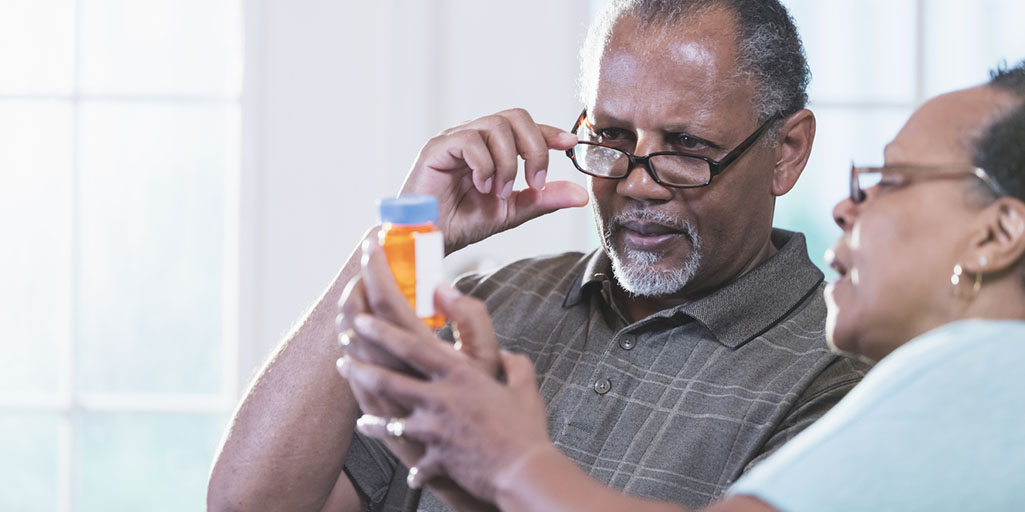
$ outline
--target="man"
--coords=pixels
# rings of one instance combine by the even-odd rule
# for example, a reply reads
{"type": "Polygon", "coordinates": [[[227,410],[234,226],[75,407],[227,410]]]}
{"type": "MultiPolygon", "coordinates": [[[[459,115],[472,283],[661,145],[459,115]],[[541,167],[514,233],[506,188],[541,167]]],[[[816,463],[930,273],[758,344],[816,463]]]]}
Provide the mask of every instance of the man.
{"type": "MultiPolygon", "coordinates": [[[[840,277],[827,287],[828,337],[835,348],[879,362],[873,371],[830,412],[732,485],[726,498],[706,510],[720,512],[919,510],[1025,510],[1025,449],[1019,430],[1025,419],[1025,397],[1015,385],[1025,362],[1025,164],[1025,62],[996,70],[988,84],[941,95],[918,108],[886,148],[884,166],[851,168],[849,196],[836,204],[832,215],[843,232],[830,257],[840,277]]],[[[397,421],[366,415],[356,423],[360,433],[388,441],[395,439],[394,423],[402,425],[402,440],[427,443],[425,455],[409,459],[412,488],[450,476],[472,494],[507,511],[684,511],[683,507],[630,497],[600,484],[553,445],[547,432],[545,408],[530,360],[522,355],[502,354],[503,382],[470,364],[421,327],[394,282],[380,249],[370,248],[363,271],[367,303],[390,303],[410,317],[404,324],[364,308],[353,325],[360,341],[394,354],[428,378],[415,378],[349,357],[338,368],[359,396],[405,404],[408,416],[397,421]]],[[[455,307],[450,314],[465,343],[486,346],[493,336],[486,316],[455,307]]]]}
{"type": "MultiPolygon", "coordinates": [[[[439,196],[439,218],[449,252],[552,210],[585,204],[584,191],[569,183],[545,183],[548,150],[571,150],[578,168],[592,175],[589,192],[604,247],[590,255],[572,254],[517,262],[488,276],[470,276],[457,287],[484,300],[502,346],[531,355],[538,369],[554,442],[597,480],[632,494],[696,506],[710,502],[747,469],[823,414],[861,378],[864,367],[829,353],[823,339],[822,273],[808,261],[803,236],[771,229],[774,200],[794,186],[808,158],[814,135],[814,116],[805,108],[808,71],[800,41],[785,9],[773,0],[614,1],[591,30],[583,59],[582,94],[586,108],[572,135],[534,122],[523,110],[500,112],[451,129],[426,143],[402,190],[439,196]],[[528,190],[512,191],[517,155],[523,155],[528,190]]],[[[405,471],[380,444],[351,434],[358,412],[351,391],[331,366],[340,353],[333,341],[334,303],[358,269],[353,256],[321,300],[260,375],[237,412],[212,473],[208,502],[218,510],[377,510],[399,508],[404,502],[405,471]]],[[[434,483],[449,503],[465,504],[458,488],[434,483]]],[[[435,494],[425,493],[421,509],[444,509],[435,494]]],[[[373,359],[376,354],[350,351],[351,357],[373,359]]]]}

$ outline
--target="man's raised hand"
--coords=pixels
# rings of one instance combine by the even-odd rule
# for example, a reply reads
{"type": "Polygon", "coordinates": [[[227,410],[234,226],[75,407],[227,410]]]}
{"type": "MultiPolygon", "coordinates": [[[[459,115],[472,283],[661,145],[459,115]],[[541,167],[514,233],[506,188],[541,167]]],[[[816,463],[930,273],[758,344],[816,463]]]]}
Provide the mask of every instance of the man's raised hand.
{"type": "Polygon", "coordinates": [[[439,198],[438,224],[445,236],[446,254],[537,217],[564,208],[585,206],[588,199],[587,190],[571,181],[546,182],[550,150],[565,151],[578,142],[575,135],[551,126],[536,123],[524,109],[512,109],[476,119],[446,130],[426,143],[421,150],[402,188],[404,194],[429,194],[439,198]],[[529,187],[518,191],[513,189],[520,157],[524,162],[524,174],[529,187]]]}

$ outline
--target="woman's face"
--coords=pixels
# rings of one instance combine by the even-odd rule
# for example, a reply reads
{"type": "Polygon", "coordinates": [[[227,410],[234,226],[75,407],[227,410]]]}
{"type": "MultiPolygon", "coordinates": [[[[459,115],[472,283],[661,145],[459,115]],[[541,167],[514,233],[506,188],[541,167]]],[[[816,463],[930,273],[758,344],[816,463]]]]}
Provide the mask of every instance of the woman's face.
{"type": "MultiPolygon", "coordinates": [[[[866,191],[866,199],[859,204],[846,199],[834,207],[834,217],[844,234],[833,249],[833,266],[842,276],[826,288],[828,310],[827,329],[830,342],[836,349],[878,361],[900,345],[916,336],[957,318],[963,300],[955,296],[950,277],[954,267],[971,244],[972,224],[980,206],[973,176],[952,177],[936,174],[903,179],[898,175],[884,176],[880,183],[866,191]]],[[[1002,98],[988,87],[982,86],[937,97],[918,109],[885,150],[885,166],[909,165],[930,166],[971,165],[971,146],[989,112],[996,112],[1002,98]]]]}

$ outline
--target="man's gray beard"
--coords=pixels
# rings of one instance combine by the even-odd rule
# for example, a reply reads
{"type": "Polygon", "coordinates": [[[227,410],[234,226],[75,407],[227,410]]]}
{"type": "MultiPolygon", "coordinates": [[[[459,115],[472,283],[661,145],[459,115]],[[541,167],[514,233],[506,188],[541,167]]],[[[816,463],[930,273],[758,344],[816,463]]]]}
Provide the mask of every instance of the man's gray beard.
{"type": "Polygon", "coordinates": [[[611,220],[603,235],[612,264],[613,274],[620,286],[633,295],[643,297],[655,297],[673,294],[683,289],[695,275],[700,265],[700,239],[695,229],[689,223],[656,210],[641,209],[631,212],[622,213],[611,220]],[[658,270],[655,266],[666,256],[661,252],[646,251],[626,248],[622,255],[617,251],[613,243],[613,235],[626,221],[639,221],[659,223],[683,232],[691,242],[691,252],[681,267],[658,270]]]}

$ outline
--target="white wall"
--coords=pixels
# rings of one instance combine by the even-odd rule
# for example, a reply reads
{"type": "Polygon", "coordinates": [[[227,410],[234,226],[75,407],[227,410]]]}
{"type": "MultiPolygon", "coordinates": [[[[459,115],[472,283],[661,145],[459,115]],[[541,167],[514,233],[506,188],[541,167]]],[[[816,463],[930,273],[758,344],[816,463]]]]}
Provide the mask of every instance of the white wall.
{"type": "MultiPolygon", "coordinates": [[[[247,381],[255,367],[326,286],[364,231],[376,221],[375,199],[395,193],[421,145],[434,134],[455,123],[511,107],[525,107],[540,122],[569,127],[580,108],[575,93],[577,51],[585,33],[589,12],[588,0],[489,2],[466,0],[385,0],[370,2],[335,0],[248,0],[246,6],[246,69],[243,101],[242,242],[240,333],[243,352],[240,380],[247,381]]],[[[595,241],[589,210],[554,214],[451,256],[448,267],[454,273],[479,261],[494,265],[535,254],[590,248],[595,241]]],[[[583,180],[565,158],[553,152],[549,178],[583,180]]]]}
{"type": "MultiPolygon", "coordinates": [[[[538,121],[568,127],[581,107],[575,97],[577,54],[592,12],[608,0],[246,0],[246,69],[243,102],[243,142],[240,301],[241,381],[247,380],[255,366],[321,292],[362,233],[375,220],[374,199],[394,193],[424,140],[450,125],[510,107],[526,107],[538,121]]],[[[798,187],[777,203],[776,225],[807,233],[811,256],[817,261],[839,234],[829,215],[832,205],[845,194],[850,158],[865,164],[880,163],[881,149],[919,102],[937,92],[981,82],[1000,56],[1014,62],[1025,56],[1025,34],[1016,23],[1025,11],[1021,0],[835,0],[783,0],[795,17],[812,65],[811,105],[820,120],[814,150],[798,187]]],[[[588,209],[554,214],[451,256],[446,267],[453,273],[477,263],[495,265],[533,254],[593,248],[597,241],[588,209]]],[[[583,180],[565,158],[553,153],[550,178],[583,180]]]]}

